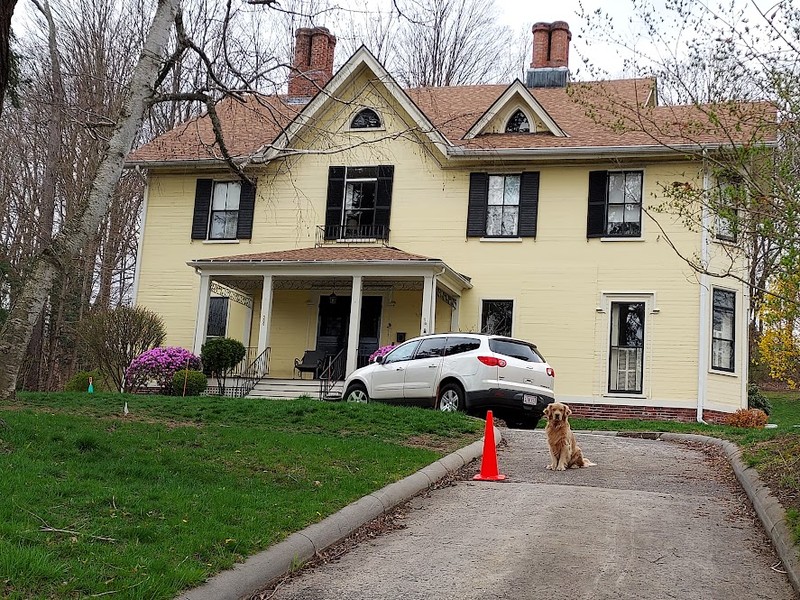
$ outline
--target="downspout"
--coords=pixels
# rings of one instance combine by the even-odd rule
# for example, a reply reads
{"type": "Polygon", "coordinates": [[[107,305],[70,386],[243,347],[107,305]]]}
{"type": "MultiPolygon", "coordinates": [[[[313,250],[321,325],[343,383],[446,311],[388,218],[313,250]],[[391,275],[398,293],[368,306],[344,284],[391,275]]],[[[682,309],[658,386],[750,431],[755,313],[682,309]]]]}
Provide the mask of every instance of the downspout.
{"type": "MultiPolygon", "coordinates": [[[[699,299],[700,319],[698,370],[698,389],[696,419],[698,423],[708,424],[703,420],[703,415],[706,397],[708,377],[709,343],[710,328],[708,307],[709,289],[709,276],[705,273],[700,274],[700,294],[699,299]]],[[[710,224],[710,216],[708,208],[704,201],[702,209],[701,246],[701,264],[704,271],[708,266],[709,254],[708,239],[710,224]]],[[[704,159],[703,166],[703,184],[704,192],[708,193],[711,185],[710,176],[704,159]]]]}

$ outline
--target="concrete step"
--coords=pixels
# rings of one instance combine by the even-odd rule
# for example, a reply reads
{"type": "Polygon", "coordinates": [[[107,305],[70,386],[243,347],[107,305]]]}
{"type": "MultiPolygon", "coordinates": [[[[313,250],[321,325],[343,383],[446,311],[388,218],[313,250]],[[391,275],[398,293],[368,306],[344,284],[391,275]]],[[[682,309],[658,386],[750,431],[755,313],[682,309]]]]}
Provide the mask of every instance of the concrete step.
{"type": "MultiPolygon", "coordinates": [[[[316,380],[265,379],[258,383],[248,396],[254,398],[296,399],[303,396],[307,396],[313,398],[318,398],[320,389],[320,382],[316,380]]],[[[342,393],[342,382],[338,382],[331,390],[331,392],[326,399],[332,400],[340,398],[342,393]]]]}

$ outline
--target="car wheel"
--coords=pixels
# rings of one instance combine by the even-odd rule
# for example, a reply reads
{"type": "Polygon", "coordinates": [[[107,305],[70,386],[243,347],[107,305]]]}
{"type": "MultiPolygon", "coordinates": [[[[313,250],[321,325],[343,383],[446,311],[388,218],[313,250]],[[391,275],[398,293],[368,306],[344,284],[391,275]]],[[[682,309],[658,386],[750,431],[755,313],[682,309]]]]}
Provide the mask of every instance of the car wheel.
{"type": "Polygon", "coordinates": [[[345,398],[346,402],[363,403],[368,403],[370,400],[365,387],[361,384],[354,384],[349,387],[345,394],[345,398]]]}
{"type": "Polygon", "coordinates": [[[462,388],[457,384],[453,383],[449,383],[441,388],[437,404],[440,411],[446,412],[466,411],[465,394],[462,388]]]}

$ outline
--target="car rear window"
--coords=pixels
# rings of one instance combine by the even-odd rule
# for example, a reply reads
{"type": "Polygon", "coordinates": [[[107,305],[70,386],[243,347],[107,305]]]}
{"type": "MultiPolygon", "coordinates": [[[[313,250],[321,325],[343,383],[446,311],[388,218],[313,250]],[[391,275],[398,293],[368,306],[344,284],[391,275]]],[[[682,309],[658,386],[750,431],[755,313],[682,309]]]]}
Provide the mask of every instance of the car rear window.
{"type": "Polygon", "coordinates": [[[445,356],[448,356],[476,350],[480,347],[481,343],[480,339],[465,337],[448,337],[445,349],[445,356]]]}
{"type": "Polygon", "coordinates": [[[545,362],[544,358],[533,345],[520,341],[497,338],[489,339],[489,348],[495,353],[529,362],[538,363],[545,362]]]}

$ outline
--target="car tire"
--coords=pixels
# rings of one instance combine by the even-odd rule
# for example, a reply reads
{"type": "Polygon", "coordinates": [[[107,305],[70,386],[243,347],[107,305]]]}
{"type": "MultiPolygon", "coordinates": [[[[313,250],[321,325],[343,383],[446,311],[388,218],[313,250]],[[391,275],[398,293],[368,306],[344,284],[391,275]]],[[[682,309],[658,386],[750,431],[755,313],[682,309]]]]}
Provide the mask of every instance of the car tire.
{"type": "Polygon", "coordinates": [[[465,393],[461,386],[455,383],[448,383],[441,388],[437,402],[437,408],[443,412],[462,412],[466,411],[465,393]]]}
{"type": "Polygon", "coordinates": [[[363,384],[357,383],[359,384],[351,384],[345,393],[344,398],[346,402],[359,403],[369,403],[370,399],[366,389],[363,384]]]}

